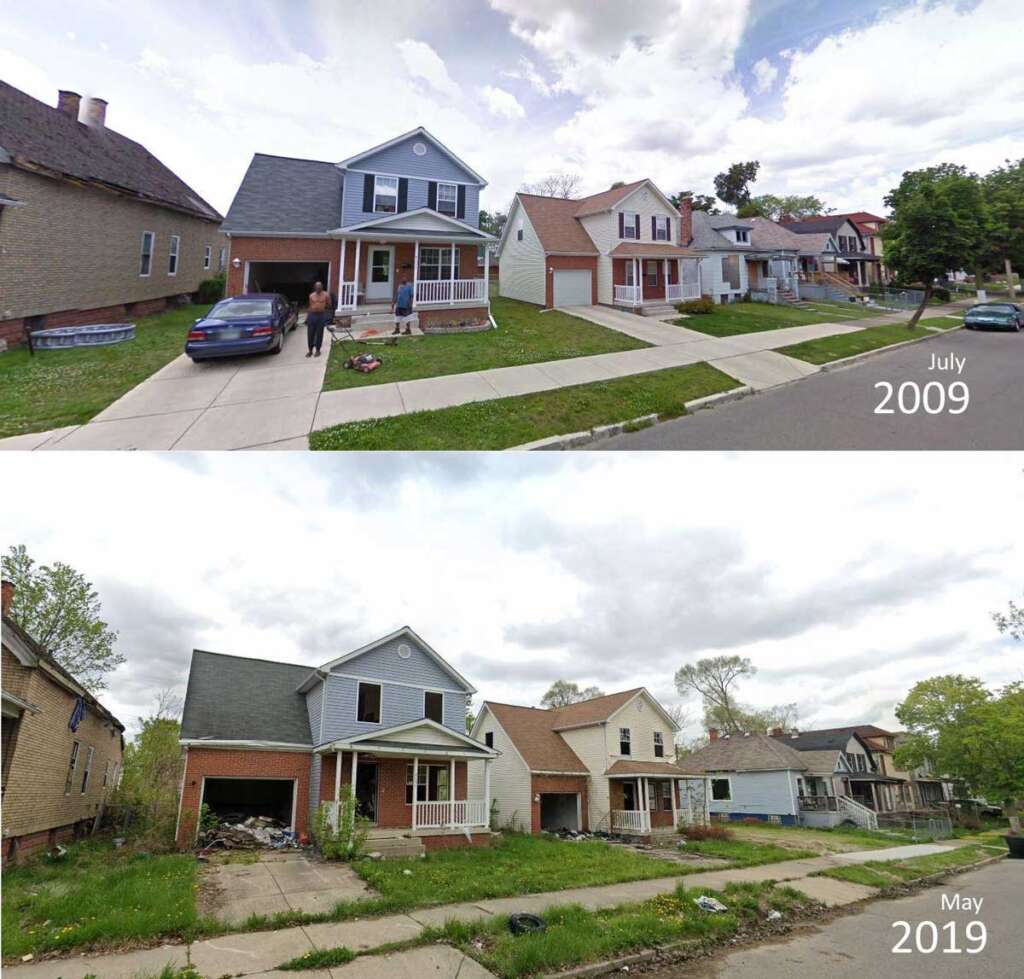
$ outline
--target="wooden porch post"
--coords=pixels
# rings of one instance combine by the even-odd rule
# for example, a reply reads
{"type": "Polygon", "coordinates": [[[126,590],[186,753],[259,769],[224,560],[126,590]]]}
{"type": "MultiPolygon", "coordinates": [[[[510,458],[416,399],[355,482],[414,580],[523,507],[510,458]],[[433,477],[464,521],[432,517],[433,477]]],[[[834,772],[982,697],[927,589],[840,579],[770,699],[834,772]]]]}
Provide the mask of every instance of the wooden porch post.
{"type": "Polygon", "coordinates": [[[639,302],[642,306],[644,300],[643,297],[643,263],[642,259],[638,258],[635,261],[639,270],[639,275],[637,279],[639,290],[639,302]]]}
{"type": "Polygon", "coordinates": [[[449,790],[449,800],[450,824],[453,828],[456,824],[455,817],[455,760],[454,757],[450,759],[449,790]]]}
{"type": "Polygon", "coordinates": [[[452,253],[450,283],[449,302],[454,302],[454,288],[456,259],[456,245],[452,241],[451,246],[452,253]]]}
{"type": "Polygon", "coordinates": [[[340,802],[341,773],[342,761],[342,753],[340,749],[336,749],[335,758],[335,785],[334,798],[336,803],[340,802]]]}
{"type": "Polygon", "coordinates": [[[418,790],[418,756],[414,755],[413,762],[412,785],[411,818],[411,828],[414,832],[417,827],[417,812],[418,790]]]}
{"type": "Polygon", "coordinates": [[[649,782],[646,776],[642,778],[644,803],[642,821],[642,826],[646,826],[649,831],[650,827],[650,813],[649,782]]]}
{"type": "Polygon", "coordinates": [[[418,280],[419,264],[419,250],[420,244],[417,239],[414,244],[414,279],[413,286],[414,286],[412,307],[414,310],[417,306],[418,280]]]}
{"type": "Polygon", "coordinates": [[[339,284],[338,289],[338,303],[339,307],[345,307],[346,305],[344,298],[345,269],[347,245],[347,239],[343,238],[341,244],[340,268],[338,280],[339,284]]]}
{"type": "Polygon", "coordinates": [[[665,258],[663,261],[663,277],[664,281],[663,286],[664,294],[663,298],[668,302],[669,270],[669,259],[665,258]]]}
{"type": "Polygon", "coordinates": [[[354,288],[352,307],[354,310],[358,305],[358,293],[360,266],[361,242],[356,239],[355,244],[354,288]]]}
{"type": "Polygon", "coordinates": [[[678,782],[674,777],[670,782],[671,801],[672,811],[673,829],[674,831],[678,828],[677,805],[676,795],[678,788],[678,782]]]}
{"type": "Polygon", "coordinates": [[[357,769],[358,752],[354,750],[352,754],[351,769],[351,790],[354,797],[356,789],[357,769]]]}
{"type": "Polygon", "coordinates": [[[489,816],[491,805],[491,765],[492,759],[488,758],[485,762],[484,797],[485,807],[484,815],[485,825],[489,826],[489,816]]]}
{"type": "Polygon", "coordinates": [[[489,249],[486,245],[484,248],[484,299],[489,306],[489,249]]]}
{"type": "Polygon", "coordinates": [[[703,296],[702,279],[702,273],[701,260],[697,259],[697,280],[699,296],[697,297],[699,298],[703,296]]]}

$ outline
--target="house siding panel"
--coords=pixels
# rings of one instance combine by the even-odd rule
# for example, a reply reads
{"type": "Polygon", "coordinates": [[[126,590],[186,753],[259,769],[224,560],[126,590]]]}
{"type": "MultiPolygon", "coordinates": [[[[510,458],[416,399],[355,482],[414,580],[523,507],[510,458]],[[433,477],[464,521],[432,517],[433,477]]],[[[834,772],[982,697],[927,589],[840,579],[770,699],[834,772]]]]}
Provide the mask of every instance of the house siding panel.
{"type": "Polygon", "coordinates": [[[607,751],[604,725],[593,725],[586,727],[561,732],[563,738],[581,760],[590,773],[588,788],[588,826],[593,830],[610,830],[610,811],[609,780],[603,773],[611,764],[607,751]]]}
{"type": "MultiPolygon", "coordinates": [[[[484,744],[486,733],[494,733],[494,749],[499,753],[492,762],[491,781],[492,809],[495,813],[495,826],[528,833],[531,828],[532,811],[531,774],[501,726],[489,711],[485,710],[474,728],[474,738],[484,744]]],[[[469,798],[483,798],[485,779],[484,762],[469,762],[469,798]]]]}
{"type": "Polygon", "coordinates": [[[709,252],[700,262],[702,294],[711,295],[716,303],[721,302],[722,294],[727,294],[733,298],[744,295],[749,287],[747,264],[742,253],[723,252],[709,252]],[[739,290],[732,290],[731,285],[723,280],[722,269],[722,258],[729,254],[739,255],[740,286],[739,290]]]}
{"type": "Polygon", "coordinates": [[[323,697],[323,683],[319,683],[306,694],[306,704],[308,713],[311,738],[314,745],[320,744],[321,722],[321,709],[323,697]]]}
{"type": "MultiPolygon", "coordinates": [[[[721,773],[721,777],[730,777],[732,786],[732,799],[728,801],[717,801],[711,798],[709,802],[709,810],[712,815],[727,815],[733,818],[741,818],[745,816],[782,815],[796,816],[794,801],[796,797],[796,773],[789,771],[766,771],[762,772],[743,772],[721,773]]],[[[707,774],[711,778],[719,777],[717,773],[712,772],[707,774]]]]}
{"type": "Polygon", "coordinates": [[[657,762],[674,761],[672,729],[646,696],[642,695],[625,705],[609,719],[605,731],[608,761],[609,765],[620,759],[657,762]],[[629,727],[631,734],[631,755],[620,754],[619,731],[623,727],[629,727]],[[655,757],[653,736],[655,731],[661,732],[666,754],[660,758],[655,757]]]}
{"type": "Polygon", "coordinates": [[[517,200],[508,219],[509,230],[499,257],[499,294],[503,297],[543,306],[546,300],[546,265],[545,252],[538,236],[528,216],[517,200]],[[523,241],[517,239],[517,226],[521,219],[523,224],[523,241]]]}
{"type": "Polygon", "coordinates": [[[399,681],[429,688],[450,690],[464,689],[457,679],[444,669],[411,638],[402,636],[337,666],[331,672],[377,679],[399,681]],[[410,654],[409,659],[403,659],[397,654],[400,645],[409,646],[410,654]]]}

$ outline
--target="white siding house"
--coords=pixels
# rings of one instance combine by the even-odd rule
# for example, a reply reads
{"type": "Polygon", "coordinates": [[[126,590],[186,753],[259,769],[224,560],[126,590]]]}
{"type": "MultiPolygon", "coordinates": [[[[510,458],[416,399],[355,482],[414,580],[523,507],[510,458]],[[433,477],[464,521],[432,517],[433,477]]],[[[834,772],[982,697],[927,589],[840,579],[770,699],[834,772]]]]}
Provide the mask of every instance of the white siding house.
{"type": "Polygon", "coordinates": [[[545,252],[538,235],[526,211],[517,197],[506,222],[499,258],[499,295],[505,297],[544,306],[546,296],[545,283],[546,279],[545,252]]]}

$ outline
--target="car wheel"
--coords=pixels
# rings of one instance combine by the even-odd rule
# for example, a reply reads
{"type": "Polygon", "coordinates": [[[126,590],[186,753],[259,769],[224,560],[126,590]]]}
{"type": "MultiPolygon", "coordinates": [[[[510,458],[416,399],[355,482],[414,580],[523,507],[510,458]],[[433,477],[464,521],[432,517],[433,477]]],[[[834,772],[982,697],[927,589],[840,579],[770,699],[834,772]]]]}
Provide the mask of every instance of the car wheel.
{"type": "Polygon", "coordinates": [[[279,354],[282,352],[284,344],[284,333],[282,330],[278,344],[269,352],[273,355],[279,354]]]}

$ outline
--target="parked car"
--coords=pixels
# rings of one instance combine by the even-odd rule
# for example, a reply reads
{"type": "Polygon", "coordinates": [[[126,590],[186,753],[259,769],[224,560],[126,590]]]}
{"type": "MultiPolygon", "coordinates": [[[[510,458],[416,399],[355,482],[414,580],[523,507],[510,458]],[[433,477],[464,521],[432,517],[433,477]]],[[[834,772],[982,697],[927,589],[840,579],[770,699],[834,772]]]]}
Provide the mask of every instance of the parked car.
{"type": "Polygon", "coordinates": [[[1024,325],[1024,307],[1018,304],[1006,302],[989,302],[973,306],[965,315],[965,325],[967,329],[992,329],[1020,331],[1024,325]]]}
{"type": "Polygon", "coordinates": [[[297,321],[297,308],[280,294],[258,293],[227,298],[221,301],[203,318],[196,320],[186,339],[185,352],[194,361],[253,353],[279,353],[283,347],[286,333],[295,328],[297,321]]]}

